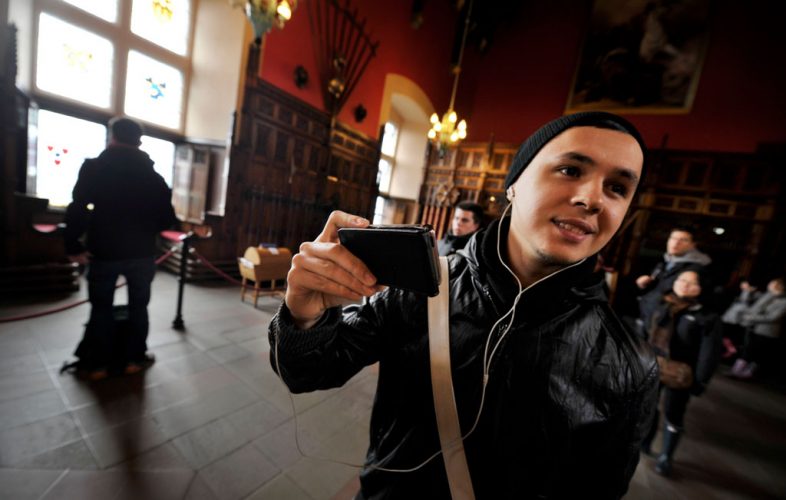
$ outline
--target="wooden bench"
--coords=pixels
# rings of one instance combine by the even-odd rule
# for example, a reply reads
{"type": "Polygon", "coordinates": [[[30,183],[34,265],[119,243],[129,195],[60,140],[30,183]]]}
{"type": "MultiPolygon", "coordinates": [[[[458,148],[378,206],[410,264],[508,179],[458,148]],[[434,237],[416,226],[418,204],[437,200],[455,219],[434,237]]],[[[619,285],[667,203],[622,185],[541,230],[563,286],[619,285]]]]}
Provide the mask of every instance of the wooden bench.
{"type": "Polygon", "coordinates": [[[247,249],[242,257],[238,258],[239,271],[242,277],[241,292],[241,301],[244,301],[249,279],[254,282],[253,292],[254,306],[256,307],[260,291],[260,281],[271,281],[270,291],[275,294],[276,282],[280,280],[285,280],[291,264],[292,255],[290,250],[283,247],[273,248],[252,246],[247,249]]]}

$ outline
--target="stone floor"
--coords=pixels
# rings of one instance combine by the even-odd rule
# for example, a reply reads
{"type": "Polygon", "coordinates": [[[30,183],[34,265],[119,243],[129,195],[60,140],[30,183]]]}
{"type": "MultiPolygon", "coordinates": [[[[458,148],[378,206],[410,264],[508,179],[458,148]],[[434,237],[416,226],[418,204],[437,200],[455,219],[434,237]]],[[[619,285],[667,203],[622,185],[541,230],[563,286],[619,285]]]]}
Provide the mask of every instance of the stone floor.
{"type": "MultiPolygon", "coordinates": [[[[256,308],[240,301],[237,287],[188,285],[186,289],[183,314],[187,330],[179,333],[170,327],[174,314],[177,284],[171,274],[159,273],[154,283],[149,344],[158,361],[143,374],[91,383],[58,371],[80,338],[89,307],[85,305],[54,314],[0,325],[0,497],[11,499],[317,499],[350,498],[357,487],[356,468],[300,455],[295,444],[292,400],[269,366],[266,328],[279,300],[263,297],[256,308]]],[[[767,386],[734,381],[721,374],[716,376],[706,395],[691,402],[687,419],[688,431],[677,453],[674,478],[666,480],[652,472],[653,461],[643,456],[626,499],[717,499],[786,497],[786,393],[767,386]]],[[[372,366],[339,390],[294,396],[300,447],[310,457],[327,457],[340,462],[359,463],[363,458],[376,376],[372,366]]],[[[82,293],[37,302],[2,299],[0,317],[28,314],[83,299],[82,293]]],[[[125,302],[125,292],[119,291],[117,302],[125,302]]]]}

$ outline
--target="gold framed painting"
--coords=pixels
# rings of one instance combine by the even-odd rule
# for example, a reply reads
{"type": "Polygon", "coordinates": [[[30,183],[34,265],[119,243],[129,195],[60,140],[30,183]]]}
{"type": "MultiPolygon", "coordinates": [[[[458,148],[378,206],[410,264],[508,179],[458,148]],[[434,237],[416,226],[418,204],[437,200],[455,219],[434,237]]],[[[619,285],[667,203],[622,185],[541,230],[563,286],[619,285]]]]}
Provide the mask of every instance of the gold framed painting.
{"type": "Polygon", "coordinates": [[[624,113],[655,114],[691,112],[708,43],[710,8],[710,0],[596,0],[593,7],[590,23],[570,90],[566,109],[567,113],[585,110],[603,110],[624,113]]]}

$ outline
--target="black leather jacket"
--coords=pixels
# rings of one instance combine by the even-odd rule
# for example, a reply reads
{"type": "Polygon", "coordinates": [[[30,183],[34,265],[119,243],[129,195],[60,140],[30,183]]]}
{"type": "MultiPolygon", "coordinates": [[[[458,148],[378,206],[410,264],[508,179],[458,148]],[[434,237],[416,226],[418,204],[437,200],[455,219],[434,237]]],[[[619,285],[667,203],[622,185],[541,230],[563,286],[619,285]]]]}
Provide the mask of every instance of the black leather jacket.
{"type": "Polygon", "coordinates": [[[440,256],[447,256],[455,253],[464,248],[471,237],[475,233],[460,236],[456,236],[449,232],[447,232],[442,239],[438,240],[438,252],[440,256]]]}
{"type": "MultiPolygon", "coordinates": [[[[464,442],[476,498],[621,498],[639,460],[639,445],[656,404],[657,366],[650,350],[626,331],[608,305],[602,284],[593,273],[593,258],[550,276],[524,292],[516,311],[514,325],[495,354],[478,428],[464,442]]],[[[362,498],[450,498],[442,457],[438,457],[413,473],[383,472],[368,466],[402,469],[416,467],[440,449],[430,384],[426,298],[390,288],[372,298],[368,305],[331,310],[313,329],[304,331],[295,330],[285,305],[270,324],[271,360],[275,366],[276,340],[282,376],[294,393],[340,386],[365,366],[379,361],[378,387],[371,419],[367,467],[361,472],[362,498]]],[[[511,308],[518,289],[511,274],[503,268],[496,254],[498,221],[471,239],[466,248],[450,258],[450,309],[452,373],[462,433],[469,431],[478,413],[482,384],[482,360],[485,342],[494,323],[511,308]]],[[[502,223],[502,242],[507,236],[509,218],[502,223]]],[[[502,325],[491,334],[497,339],[502,325]]]]}

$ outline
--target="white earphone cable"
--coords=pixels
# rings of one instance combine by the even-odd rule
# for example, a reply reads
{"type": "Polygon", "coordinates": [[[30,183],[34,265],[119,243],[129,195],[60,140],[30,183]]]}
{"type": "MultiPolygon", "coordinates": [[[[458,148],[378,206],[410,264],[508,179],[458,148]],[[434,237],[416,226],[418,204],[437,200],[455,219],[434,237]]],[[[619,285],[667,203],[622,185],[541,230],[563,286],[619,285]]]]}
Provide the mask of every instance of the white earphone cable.
{"type": "MultiPolygon", "coordinates": [[[[585,259],[550,274],[523,288],[519,278],[505,262],[502,257],[500,248],[501,236],[501,222],[512,205],[510,202],[500,217],[500,227],[498,231],[496,247],[498,257],[503,266],[512,274],[518,285],[519,290],[511,308],[494,323],[489,332],[486,340],[482,362],[483,367],[481,396],[477,413],[472,426],[461,438],[462,441],[467,439],[476,429],[483,411],[485,400],[486,390],[490,376],[490,369],[494,355],[514,323],[516,308],[523,293],[542,281],[563,271],[581,264],[585,259]],[[511,319],[489,353],[489,348],[493,332],[502,321],[510,315],[511,319]]],[[[407,469],[389,469],[372,464],[368,465],[352,463],[335,459],[307,454],[302,449],[299,438],[297,411],[293,396],[280,368],[278,347],[280,338],[276,334],[274,345],[274,356],[276,368],[279,378],[286,388],[292,407],[295,438],[296,447],[301,456],[309,458],[331,462],[357,468],[366,468],[370,470],[404,473],[413,472],[423,467],[442,453],[442,449],[435,452],[418,465],[407,469]]],[[[382,461],[388,460],[386,456],[382,461]]]]}

